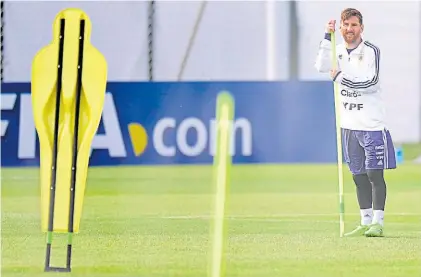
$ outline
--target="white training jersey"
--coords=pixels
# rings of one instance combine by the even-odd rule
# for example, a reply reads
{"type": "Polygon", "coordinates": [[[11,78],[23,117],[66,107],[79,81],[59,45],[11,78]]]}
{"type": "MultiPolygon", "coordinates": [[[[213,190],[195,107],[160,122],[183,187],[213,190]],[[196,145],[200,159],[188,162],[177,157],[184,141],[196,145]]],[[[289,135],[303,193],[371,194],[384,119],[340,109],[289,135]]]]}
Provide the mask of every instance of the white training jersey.
{"type": "MultiPolygon", "coordinates": [[[[336,48],[337,62],[337,67],[338,73],[334,76],[333,81],[338,83],[340,98],[340,124],[342,128],[354,130],[372,131],[383,130],[386,128],[385,119],[385,110],[379,78],[380,52],[379,48],[371,43],[363,40],[358,47],[352,50],[347,50],[344,44],[338,44],[336,48]]],[[[331,42],[327,35],[320,44],[315,66],[318,71],[324,73],[329,73],[332,68],[332,56],[331,42]]]]}

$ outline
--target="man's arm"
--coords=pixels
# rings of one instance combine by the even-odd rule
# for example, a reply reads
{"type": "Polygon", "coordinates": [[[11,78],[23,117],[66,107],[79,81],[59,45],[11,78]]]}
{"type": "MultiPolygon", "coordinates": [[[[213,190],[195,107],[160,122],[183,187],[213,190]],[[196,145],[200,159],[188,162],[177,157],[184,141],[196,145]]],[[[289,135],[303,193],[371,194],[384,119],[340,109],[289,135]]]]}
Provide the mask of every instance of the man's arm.
{"type": "Polygon", "coordinates": [[[330,33],[326,33],[324,38],[321,42],[320,44],[318,53],[316,58],[315,67],[319,73],[325,73],[329,72],[332,68],[332,62],[331,57],[332,53],[330,37],[330,33]]]}
{"type": "Polygon", "coordinates": [[[353,90],[362,92],[363,93],[370,93],[376,91],[379,87],[379,74],[380,56],[380,52],[379,48],[367,42],[366,41],[366,46],[372,49],[374,54],[371,53],[367,71],[357,75],[350,74],[349,72],[342,72],[344,71],[337,72],[336,77],[334,81],[353,90]]]}

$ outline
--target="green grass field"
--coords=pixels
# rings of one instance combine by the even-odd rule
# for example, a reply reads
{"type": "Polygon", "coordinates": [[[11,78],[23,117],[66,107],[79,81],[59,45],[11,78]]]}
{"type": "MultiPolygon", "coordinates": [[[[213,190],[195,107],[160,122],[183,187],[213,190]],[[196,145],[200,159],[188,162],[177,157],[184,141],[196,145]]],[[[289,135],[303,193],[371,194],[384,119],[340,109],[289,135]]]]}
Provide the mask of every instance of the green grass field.
{"type": "MultiPolygon", "coordinates": [[[[394,276],[417,277],[421,275],[421,165],[407,164],[386,174],[388,185],[385,238],[339,238],[338,192],[336,165],[235,166],[232,171],[232,184],[228,208],[228,222],[225,276],[258,277],[339,277],[394,276]]],[[[183,166],[177,167],[142,167],[90,168],[80,233],[74,236],[73,276],[121,276],[152,277],[163,276],[196,277],[207,276],[211,250],[210,231],[210,216],[212,212],[212,168],[207,166],[183,166]]],[[[43,273],[45,252],[45,235],[40,230],[38,169],[2,169],[2,276],[67,276],[67,273],[43,273]]],[[[345,195],[346,229],[351,230],[360,219],[352,180],[345,167],[345,195]]],[[[53,265],[64,266],[65,236],[55,243],[53,265]],[[60,251],[61,261],[57,260],[60,251]]]]}

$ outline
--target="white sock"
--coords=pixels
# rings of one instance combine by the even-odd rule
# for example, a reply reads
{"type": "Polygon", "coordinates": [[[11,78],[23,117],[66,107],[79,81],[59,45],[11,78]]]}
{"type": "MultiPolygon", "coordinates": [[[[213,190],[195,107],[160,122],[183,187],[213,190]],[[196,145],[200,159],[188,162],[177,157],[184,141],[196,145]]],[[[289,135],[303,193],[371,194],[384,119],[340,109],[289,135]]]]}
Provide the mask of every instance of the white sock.
{"type": "Polygon", "coordinates": [[[360,210],[361,218],[361,224],[364,225],[368,225],[372,223],[373,217],[373,209],[371,208],[369,209],[362,209],[360,210]]]}
{"type": "Polygon", "coordinates": [[[374,210],[374,215],[372,223],[374,224],[377,223],[383,226],[384,224],[384,211],[380,210],[374,210]]]}

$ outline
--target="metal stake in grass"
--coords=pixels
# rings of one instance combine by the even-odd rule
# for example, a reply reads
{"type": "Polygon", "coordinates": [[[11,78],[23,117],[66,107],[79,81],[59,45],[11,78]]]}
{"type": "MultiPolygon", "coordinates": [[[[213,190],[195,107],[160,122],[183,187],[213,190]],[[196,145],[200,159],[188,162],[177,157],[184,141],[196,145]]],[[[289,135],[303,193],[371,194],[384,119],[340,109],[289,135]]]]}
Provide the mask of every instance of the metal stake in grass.
{"type": "MultiPolygon", "coordinates": [[[[344,218],[344,205],[343,182],[343,169],[342,164],[343,166],[342,147],[341,131],[340,122],[340,108],[339,97],[338,84],[335,82],[333,82],[334,88],[335,117],[336,125],[336,132],[337,152],[338,174],[339,195],[340,227],[340,237],[344,236],[345,227],[344,218]]],[[[331,32],[332,61],[332,69],[337,69],[336,47],[336,43],[335,32],[331,32]]]]}
{"type": "Polygon", "coordinates": [[[62,87],[62,74],[63,64],[64,42],[65,20],[61,18],[60,22],[59,47],[59,51],[57,71],[56,103],[55,110],[54,132],[53,155],[51,179],[51,187],[49,209],[49,217],[47,237],[47,242],[45,262],[45,271],[49,271],[51,269],[50,265],[51,251],[53,236],[54,214],[55,200],[56,184],[57,162],[58,137],[59,129],[60,102],[61,91],[62,87]]]}
{"type": "Polygon", "coordinates": [[[211,266],[211,277],[218,277],[223,276],[224,260],[224,252],[226,236],[225,231],[226,231],[225,220],[225,212],[230,179],[230,173],[232,162],[230,151],[234,113],[234,101],[231,95],[227,92],[222,92],[217,95],[216,116],[217,127],[216,146],[216,152],[213,165],[214,166],[215,196],[214,209],[213,236],[211,266]]]}

